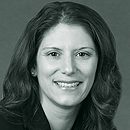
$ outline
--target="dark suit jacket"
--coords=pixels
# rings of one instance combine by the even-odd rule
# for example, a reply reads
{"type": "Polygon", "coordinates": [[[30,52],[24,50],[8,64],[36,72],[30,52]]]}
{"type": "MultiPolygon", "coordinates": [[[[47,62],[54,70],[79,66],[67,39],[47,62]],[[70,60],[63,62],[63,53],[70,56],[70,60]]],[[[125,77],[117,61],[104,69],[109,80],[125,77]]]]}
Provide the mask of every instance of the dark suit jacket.
{"type": "Polygon", "coordinates": [[[34,117],[33,117],[29,120],[28,121],[29,110],[24,117],[19,117],[21,116],[17,117],[19,116],[12,118],[14,117],[8,117],[3,115],[5,114],[0,114],[0,130],[51,130],[50,127],[49,123],[41,106],[39,106],[39,108],[36,113],[34,117]]]}
{"type": "MultiPolygon", "coordinates": [[[[0,114],[0,130],[51,130],[49,123],[41,106],[42,105],[40,105],[34,117],[28,120],[28,116],[30,114],[28,114],[29,112],[26,114],[24,118],[23,117],[11,118],[5,117],[4,115],[0,114]]],[[[73,126],[72,130],[81,130],[81,127],[79,126],[79,122],[78,124],[80,118],[77,118],[73,126]]]]}

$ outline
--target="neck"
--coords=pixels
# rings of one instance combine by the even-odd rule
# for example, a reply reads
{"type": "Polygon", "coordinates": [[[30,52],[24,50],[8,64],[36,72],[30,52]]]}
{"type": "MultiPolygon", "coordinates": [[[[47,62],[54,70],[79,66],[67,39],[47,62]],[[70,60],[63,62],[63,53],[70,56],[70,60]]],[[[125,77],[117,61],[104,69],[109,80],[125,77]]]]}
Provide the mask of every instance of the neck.
{"type": "Polygon", "coordinates": [[[66,107],[60,106],[50,101],[49,102],[49,98],[48,100],[43,100],[41,103],[46,116],[49,122],[51,129],[52,130],[69,130],[71,129],[73,125],[79,110],[80,106],[79,104],[78,106],[66,107]]]}

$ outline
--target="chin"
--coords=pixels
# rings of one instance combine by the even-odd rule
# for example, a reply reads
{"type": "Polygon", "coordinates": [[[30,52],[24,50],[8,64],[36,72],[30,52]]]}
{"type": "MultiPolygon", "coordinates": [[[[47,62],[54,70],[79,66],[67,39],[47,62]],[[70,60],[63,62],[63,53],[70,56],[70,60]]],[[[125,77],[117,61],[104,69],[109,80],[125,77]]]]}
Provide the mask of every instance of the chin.
{"type": "Polygon", "coordinates": [[[63,98],[59,101],[58,99],[57,104],[58,104],[63,107],[73,107],[81,104],[82,100],[78,99],[79,100],[75,100],[75,98],[70,98],[72,99],[68,98],[63,98]]]}

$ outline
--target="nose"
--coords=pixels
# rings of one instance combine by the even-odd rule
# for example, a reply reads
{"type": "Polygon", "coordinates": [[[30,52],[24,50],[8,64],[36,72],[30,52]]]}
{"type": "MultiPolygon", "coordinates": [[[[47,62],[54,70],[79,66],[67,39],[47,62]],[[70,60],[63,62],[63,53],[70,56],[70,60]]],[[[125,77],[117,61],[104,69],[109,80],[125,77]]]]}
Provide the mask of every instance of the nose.
{"type": "Polygon", "coordinates": [[[64,57],[62,64],[61,63],[62,67],[61,65],[61,71],[63,74],[70,75],[74,74],[77,70],[76,64],[73,57],[69,56],[65,58],[64,57]]]}

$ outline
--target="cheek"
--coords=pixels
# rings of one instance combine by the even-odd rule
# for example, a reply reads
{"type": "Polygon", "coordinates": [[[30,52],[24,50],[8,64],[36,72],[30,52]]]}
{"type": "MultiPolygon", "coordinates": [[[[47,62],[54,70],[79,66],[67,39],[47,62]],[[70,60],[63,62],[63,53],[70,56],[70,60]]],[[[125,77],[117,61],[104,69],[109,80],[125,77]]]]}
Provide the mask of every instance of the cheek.
{"type": "Polygon", "coordinates": [[[54,70],[53,67],[53,65],[49,65],[47,62],[40,60],[38,60],[37,65],[37,76],[39,84],[40,89],[44,91],[45,92],[46,91],[47,93],[49,88],[47,87],[52,85],[52,83],[51,76],[54,70]]]}
{"type": "Polygon", "coordinates": [[[53,74],[56,70],[57,69],[56,65],[52,64],[54,63],[50,64],[47,60],[43,59],[39,59],[37,62],[37,72],[38,78],[42,80],[49,79],[50,79],[51,75],[53,75],[53,74]]]}
{"type": "Polygon", "coordinates": [[[83,65],[82,63],[82,67],[80,65],[80,68],[82,68],[80,71],[82,71],[82,73],[84,76],[84,87],[82,89],[82,97],[83,99],[86,98],[86,97],[91,89],[93,85],[95,77],[95,75],[97,68],[97,63],[95,60],[94,62],[90,62],[86,64],[83,65]]]}
{"type": "Polygon", "coordinates": [[[97,63],[98,59],[96,58],[94,59],[89,61],[83,62],[81,63],[83,64],[79,63],[78,68],[82,73],[84,76],[84,78],[86,78],[90,77],[90,80],[92,77],[92,80],[95,76],[95,75],[97,68],[97,63]]]}

